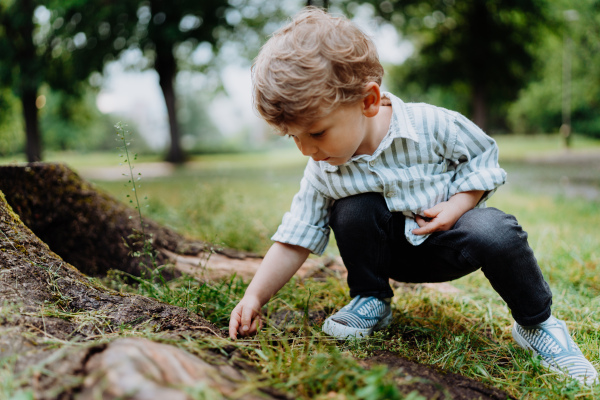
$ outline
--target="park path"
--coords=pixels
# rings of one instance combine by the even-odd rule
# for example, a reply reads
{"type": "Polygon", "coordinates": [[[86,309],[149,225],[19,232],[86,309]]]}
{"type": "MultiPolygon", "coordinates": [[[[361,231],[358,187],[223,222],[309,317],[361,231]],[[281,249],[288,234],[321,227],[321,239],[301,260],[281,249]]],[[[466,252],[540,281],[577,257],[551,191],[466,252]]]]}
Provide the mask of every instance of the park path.
{"type": "MultiPolygon", "coordinates": [[[[563,195],[569,198],[583,198],[589,200],[600,200],[600,149],[583,149],[574,151],[565,150],[547,155],[533,155],[518,159],[501,161],[501,166],[507,170],[508,174],[507,188],[516,188],[535,189],[538,194],[563,195]]],[[[78,167],[78,172],[85,180],[112,181],[122,180],[127,170],[124,166],[112,166],[108,167],[78,167]]],[[[166,177],[171,176],[178,168],[168,162],[136,163],[134,174],[141,173],[144,178],[166,177]]],[[[195,168],[193,161],[185,166],[195,168]]]]}
{"type": "Polygon", "coordinates": [[[568,198],[580,198],[591,201],[600,201],[600,149],[583,149],[575,151],[565,150],[548,155],[528,156],[521,160],[509,160],[501,162],[501,166],[508,172],[507,188],[511,189],[516,188],[521,190],[530,191],[540,195],[561,196],[568,198]]]}
{"type": "MultiPolygon", "coordinates": [[[[129,173],[129,171],[126,166],[119,166],[89,167],[78,167],[77,171],[80,176],[86,180],[113,181],[123,180],[124,174],[129,173]]],[[[134,173],[136,174],[141,173],[144,178],[168,177],[174,173],[176,168],[173,164],[166,162],[153,162],[151,163],[136,163],[134,173]]]]}

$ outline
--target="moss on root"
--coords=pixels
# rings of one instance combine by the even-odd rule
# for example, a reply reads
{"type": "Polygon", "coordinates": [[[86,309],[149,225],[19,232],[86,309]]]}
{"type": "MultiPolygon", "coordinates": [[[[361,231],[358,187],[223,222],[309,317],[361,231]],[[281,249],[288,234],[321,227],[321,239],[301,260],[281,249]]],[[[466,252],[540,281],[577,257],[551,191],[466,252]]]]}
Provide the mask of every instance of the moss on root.
{"type": "MultiPolygon", "coordinates": [[[[142,269],[139,259],[128,256],[132,253],[141,251],[144,239],[134,233],[142,231],[141,221],[136,216],[137,212],[97,189],[63,164],[47,163],[31,163],[23,166],[0,166],[0,190],[4,192],[3,198],[14,210],[11,215],[12,219],[19,219],[56,253],[83,272],[92,276],[104,276],[111,269],[121,270],[134,275],[141,275],[142,269]]],[[[150,220],[144,219],[144,230],[152,242],[160,264],[164,264],[168,259],[163,250],[179,253],[199,253],[210,247],[203,242],[190,240],[173,231],[150,220]]]]}

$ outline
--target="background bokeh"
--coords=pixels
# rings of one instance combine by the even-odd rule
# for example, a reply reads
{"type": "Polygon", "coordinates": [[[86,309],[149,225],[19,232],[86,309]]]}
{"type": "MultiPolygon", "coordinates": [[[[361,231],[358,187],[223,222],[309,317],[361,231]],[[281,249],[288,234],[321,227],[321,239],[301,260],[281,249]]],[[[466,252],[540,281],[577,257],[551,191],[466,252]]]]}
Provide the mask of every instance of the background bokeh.
{"type": "MultiPolygon", "coordinates": [[[[310,1],[288,0],[273,3],[254,0],[169,1],[142,0],[0,0],[0,158],[11,161],[54,159],[54,151],[87,153],[114,150],[114,123],[125,122],[137,139],[138,152],[152,155],[179,164],[195,154],[257,151],[285,145],[258,119],[251,107],[250,62],[269,35],[310,1]]],[[[480,1],[433,0],[355,1],[331,0],[315,4],[349,17],[374,38],[386,69],[385,88],[407,100],[428,102],[465,113],[491,135],[528,134],[562,135],[565,147],[577,135],[600,138],[600,2],[567,0],[480,1]]]]}

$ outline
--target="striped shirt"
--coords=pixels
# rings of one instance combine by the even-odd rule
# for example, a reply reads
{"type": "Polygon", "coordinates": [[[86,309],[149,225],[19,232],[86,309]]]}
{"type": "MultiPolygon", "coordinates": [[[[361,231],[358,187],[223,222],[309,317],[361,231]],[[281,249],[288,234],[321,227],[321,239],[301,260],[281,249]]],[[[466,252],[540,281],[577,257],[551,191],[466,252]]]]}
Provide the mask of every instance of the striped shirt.
{"type": "Polygon", "coordinates": [[[301,246],[316,254],[322,254],[328,244],[330,210],[335,200],[362,193],[373,192],[382,193],[390,212],[401,212],[406,216],[405,231],[406,239],[415,246],[425,241],[429,235],[414,235],[411,230],[418,228],[414,216],[448,199],[456,193],[477,190],[486,191],[477,207],[485,207],[485,202],[506,179],[506,172],[498,166],[498,149],[495,142],[473,123],[461,114],[423,103],[406,103],[389,93],[383,93],[391,102],[393,112],[388,132],[376,150],[372,155],[356,155],[343,165],[333,166],[323,161],[317,162],[309,158],[298,193],[294,196],[290,211],[284,215],[282,222],[272,240],[301,246]]]}

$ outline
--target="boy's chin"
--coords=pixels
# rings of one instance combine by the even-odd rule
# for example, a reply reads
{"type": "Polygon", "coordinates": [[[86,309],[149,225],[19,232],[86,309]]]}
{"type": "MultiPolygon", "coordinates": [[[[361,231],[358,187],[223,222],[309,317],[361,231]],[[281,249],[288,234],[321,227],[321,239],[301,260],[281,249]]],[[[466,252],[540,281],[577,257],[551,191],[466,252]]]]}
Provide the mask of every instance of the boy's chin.
{"type": "Polygon", "coordinates": [[[333,166],[339,166],[344,164],[349,161],[348,160],[348,159],[339,158],[331,159],[331,158],[327,160],[326,161],[324,161],[333,166]]]}
{"type": "Polygon", "coordinates": [[[317,161],[320,161],[325,162],[333,166],[338,166],[343,164],[348,161],[346,159],[340,158],[328,157],[328,158],[320,160],[317,161]]]}

